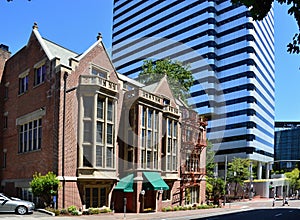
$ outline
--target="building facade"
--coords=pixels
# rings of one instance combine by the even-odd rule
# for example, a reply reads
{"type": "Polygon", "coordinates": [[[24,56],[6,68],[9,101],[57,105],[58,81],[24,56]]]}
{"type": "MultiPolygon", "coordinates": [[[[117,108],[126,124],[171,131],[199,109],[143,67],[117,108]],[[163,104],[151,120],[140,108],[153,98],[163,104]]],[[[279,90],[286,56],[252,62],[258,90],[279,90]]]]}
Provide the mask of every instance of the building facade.
{"type": "Polygon", "coordinates": [[[208,127],[208,139],[213,143],[216,152],[215,160],[219,165],[219,170],[224,170],[224,162],[227,154],[229,160],[234,157],[249,158],[257,162],[258,170],[258,178],[262,178],[262,169],[264,165],[273,160],[274,152],[274,86],[275,82],[274,73],[274,17],[272,9],[265,19],[259,22],[253,21],[247,8],[241,5],[232,5],[230,0],[153,1],[136,1],[114,0],[113,24],[112,59],[118,72],[135,79],[140,72],[143,61],[147,59],[158,60],[168,58],[178,60],[190,65],[194,78],[194,84],[190,90],[191,96],[188,101],[198,113],[207,115],[209,120],[208,127]]]}
{"type": "Polygon", "coordinates": [[[274,161],[273,170],[278,171],[284,170],[285,172],[290,171],[297,167],[299,168],[300,162],[300,122],[286,122],[275,122],[275,129],[274,150],[275,152],[274,157],[274,161]]]}
{"type": "Polygon", "coordinates": [[[182,187],[181,174],[181,140],[182,121],[186,120],[182,113],[186,107],[173,97],[166,77],[151,85],[144,85],[123,75],[117,73],[103,45],[101,35],[98,35],[96,42],[82,54],[76,53],[42,37],[39,32],[37,24],[34,24],[28,43],[14,55],[0,60],[4,65],[0,88],[2,123],[0,141],[1,159],[3,163],[0,171],[1,191],[9,195],[35,201],[30,189],[30,181],[36,172],[44,175],[50,171],[54,172],[61,183],[56,206],[63,209],[73,205],[83,209],[106,206],[117,211],[122,211],[125,203],[129,212],[141,212],[150,210],[159,211],[166,206],[200,203],[205,202],[205,167],[206,125],[196,112],[189,110],[195,120],[195,124],[184,125],[183,130],[193,126],[194,135],[190,143],[196,149],[194,152],[197,163],[188,163],[194,166],[196,175],[193,179],[193,190],[186,201],[185,189],[190,179],[185,179],[185,187],[182,187]]]}

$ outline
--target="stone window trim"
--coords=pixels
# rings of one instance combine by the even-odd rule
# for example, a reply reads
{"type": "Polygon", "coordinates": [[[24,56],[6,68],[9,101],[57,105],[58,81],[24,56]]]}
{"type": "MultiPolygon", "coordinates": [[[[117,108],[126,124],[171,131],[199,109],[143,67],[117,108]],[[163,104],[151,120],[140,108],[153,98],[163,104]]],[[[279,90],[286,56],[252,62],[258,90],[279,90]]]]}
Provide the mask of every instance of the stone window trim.
{"type": "Polygon", "coordinates": [[[109,77],[109,72],[111,72],[107,69],[93,63],[90,63],[90,69],[89,67],[91,76],[92,74],[92,70],[95,69],[99,71],[100,72],[104,73],[106,75],[106,79],[109,79],[110,75],[109,77]]]}
{"type": "Polygon", "coordinates": [[[41,108],[35,111],[20,117],[16,119],[16,125],[19,126],[17,125],[22,125],[34,120],[41,118],[44,116],[45,116],[46,112],[46,108],[45,107],[41,107],[41,108]]]}
{"type": "Polygon", "coordinates": [[[40,61],[33,66],[34,69],[36,69],[46,64],[47,58],[44,58],[44,59],[40,61]]]}
{"type": "Polygon", "coordinates": [[[18,75],[18,78],[22,78],[26,77],[29,73],[30,72],[30,68],[28,68],[28,69],[24,71],[18,75]]]}

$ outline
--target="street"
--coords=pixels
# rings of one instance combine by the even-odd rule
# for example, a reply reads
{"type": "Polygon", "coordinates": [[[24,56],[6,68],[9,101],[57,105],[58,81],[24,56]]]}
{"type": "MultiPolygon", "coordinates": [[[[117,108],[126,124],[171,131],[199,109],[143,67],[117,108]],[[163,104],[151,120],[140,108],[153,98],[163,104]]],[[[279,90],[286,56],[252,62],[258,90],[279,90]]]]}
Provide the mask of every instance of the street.
{"type": "Polygon", "coordinates": [[[248,220],[252,220],[256,218],[260,220],[272,220],[276,219],[285,220],[294,220],[299,219],[300,213],[300,209],[286,208],[277,208],[273,209],[265,209],[253,210],[235,213],[233,214],[226,214],[218,216],[215,216],[203,218],[193,218],[190,220],[198,220],[202,219],[209,220],[241,220],[239,219],[248,220]]]}
{"type": "Polygon", "coordinates": [[[247,200],[231,203],[226,203],[225,207],[221,208],[205,209],[201,209],[185,211],[159,212],[153,213],[142,213],[138,214],[134,213],[126,213],[126,216],[122,213],[111,213],[96,215],[68,216],[59,216],[53,217],[47,214],[36,211],[32,214],[26,215],[6,214],[0,214],[0,219],[17,220],[46,220],[50,219],[57,220],[80,220],[84,219],[93,220],[97,220],[101,219],[110,220],[119,220],[124,219],[137,220],[141,219],[146,220],[199,220],[203,219],[208,220],[233,220],[237,219],[250,220],[256,219],[260,220],[279,219],[298,220],[300,215],[300,200],[290,200],[288,205],[282,206],[282,200],[277,200],[274,207],[272,207],[272,199],[262,199],[258,198],[251,201],[247,200]]]}

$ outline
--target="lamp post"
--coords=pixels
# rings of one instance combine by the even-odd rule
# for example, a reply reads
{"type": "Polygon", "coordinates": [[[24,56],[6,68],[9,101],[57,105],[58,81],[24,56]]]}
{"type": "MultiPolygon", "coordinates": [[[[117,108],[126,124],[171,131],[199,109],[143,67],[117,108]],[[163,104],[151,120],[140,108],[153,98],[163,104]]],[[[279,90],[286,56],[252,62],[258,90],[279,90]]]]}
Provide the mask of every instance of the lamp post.
{"type": "Polygon", "coordinates": [[[142,190],[140,193],[142,197],[142,212],[144,212],[144,200],[145,190],[142,190]]]}

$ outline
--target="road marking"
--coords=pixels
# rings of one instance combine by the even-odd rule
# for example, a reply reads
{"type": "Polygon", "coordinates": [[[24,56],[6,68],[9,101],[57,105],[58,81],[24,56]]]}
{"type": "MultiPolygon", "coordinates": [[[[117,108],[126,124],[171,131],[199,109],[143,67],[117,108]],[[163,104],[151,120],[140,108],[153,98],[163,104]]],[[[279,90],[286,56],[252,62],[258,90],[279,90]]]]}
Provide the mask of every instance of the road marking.
{"type": "Polygon", "coordinates": [[[275,217],[278,217],[282,215],[282,213],[278,213],[280,214],[276,214],[275,217]]]}
{"type": "Polygon", "coordinates": [[[294,211],[292,210],[288,211],[291,213],[294,211]]]}

